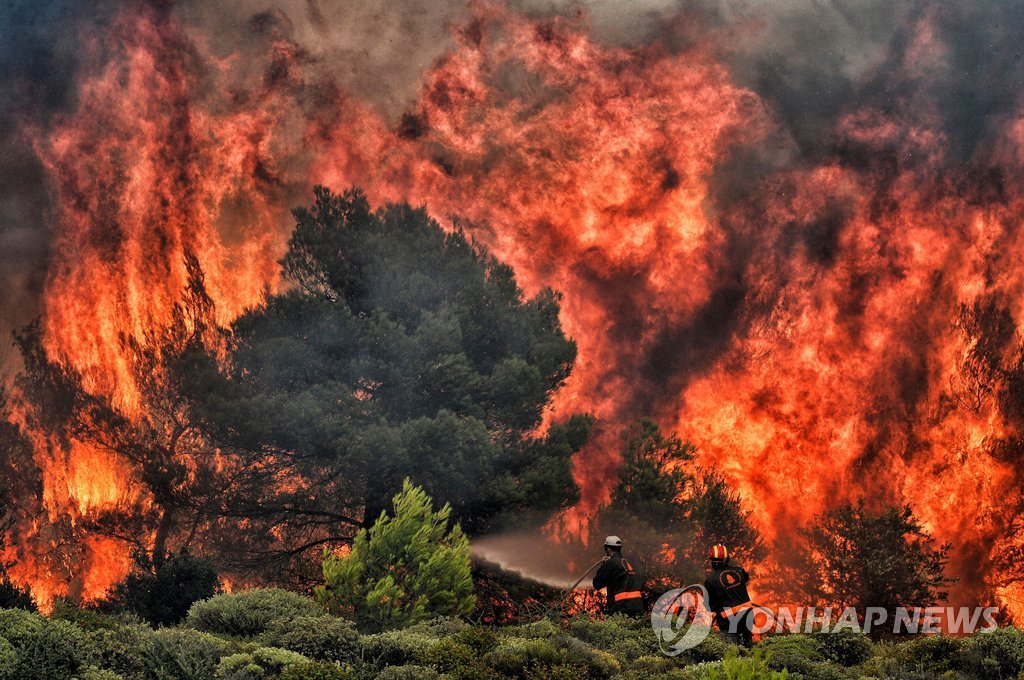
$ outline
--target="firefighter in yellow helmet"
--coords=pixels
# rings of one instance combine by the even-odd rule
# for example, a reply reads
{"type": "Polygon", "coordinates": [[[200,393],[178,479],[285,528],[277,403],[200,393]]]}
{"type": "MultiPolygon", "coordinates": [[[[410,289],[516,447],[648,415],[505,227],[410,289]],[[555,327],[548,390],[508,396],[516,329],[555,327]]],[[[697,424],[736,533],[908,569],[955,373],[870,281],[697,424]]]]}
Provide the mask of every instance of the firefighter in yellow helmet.
{"type": "Polygon", "coordinates": [[[752,645],[753,606],[747,590],[749,575],[741,566],[730,564],[728,549],[723,545],[719,544],[712,547],[710,552],[711,570],[704,583],[708,596],[707,607],[715,616],[716,623],[722,632],[737,639],[740,644],[747,646],[752,645]]]}
{"type": "Polygon", "coordinates": [[[607,588],[605,614],[625,614],[637,617],[645,612],[641,594],[639,580],[632,566],[622,556],[622,540],[616,536],[608,536],[604,544],[605,558],[593,579],[593,586],[595,590],[607,588]]]}

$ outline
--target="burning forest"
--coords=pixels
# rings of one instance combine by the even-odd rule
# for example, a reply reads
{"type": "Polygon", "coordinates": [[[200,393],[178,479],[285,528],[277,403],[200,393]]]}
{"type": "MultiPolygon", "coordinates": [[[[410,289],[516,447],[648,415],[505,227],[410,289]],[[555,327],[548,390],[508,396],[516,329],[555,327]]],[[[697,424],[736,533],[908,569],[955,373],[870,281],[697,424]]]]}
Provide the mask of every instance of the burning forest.
{"type": "Polygon", "coordinates": [[[4,55],[0,227],[3,322],[13,340],[3,357],[0,508],[5,574],[42,604],[103,602],[135,570],[187,552],[209,556],[229,589],[265,584],[307,589],[317,582],[324,553],[348,554],[408,478],[444,505],[490,561],[545,546],[520,567],[528,574],[579,573],[602,535],[629,531],[662,587],[698,571],[710,544],[731,540],[764,577],[763,596],[800,597],[767,585],[801,568],[801,545],[843,512],[896,524],[942,554],[931,574],[951,605],[997,605],[1007,621],[1024,617],[1024,305],[1024,96],[1017,38],[1024,16],[1011,2],[838,3],[813,9],[795,3],[717,2],[327,2],[218,3],[109,0],[87,11],[75,3],[11,3],[0,23],[4,55]]]}

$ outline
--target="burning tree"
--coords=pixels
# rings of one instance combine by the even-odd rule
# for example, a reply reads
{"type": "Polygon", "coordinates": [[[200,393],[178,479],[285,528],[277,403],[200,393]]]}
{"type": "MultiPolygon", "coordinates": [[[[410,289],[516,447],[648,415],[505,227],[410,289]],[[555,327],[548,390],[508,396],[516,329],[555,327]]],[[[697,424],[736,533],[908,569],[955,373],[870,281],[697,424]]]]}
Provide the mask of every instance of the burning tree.
{"type": "Polygon", "coordinates": [[[451,507],[467,528],[480,530],[504,513],[527,510],[545,513],[566,507],[577,499],[570,458],[585,443],[590,421],[577,417],[536,436],[546,402],[569,373],[576,351],[559,326],[557,297],[549,290],[526,300],[510,271],[459,233],[445,233],[424,211],[396,205],[373,213],[358,190],[339,196],[318,188],[314,207],[295,211],[298,224],[282,264],[295,287],[242,316],[230,329],[221,329],[197,259],[187,256],[188,283],[166,326],[147,332],[142,339],[122,335],[122,350],[138,399],[126,404],[91,390],[71,362],[47,352],[37,324],[17,337],[25,368],[17,384],[30,430],[46,434],[40,443],[66,455],[83,445],[128,468],[132,487],[123,504],[90,509],[71,532],[95,532],[129,544],[155,572],[170,551],[197,545],[237,572],[282,578],[282,566],[293,565],[296,576],[311,575],[320,546],[351,541],[358,529],[373,521],[404,477],[412,476],[451,507]]]}
{"type": "Polygon", "coordinates": [[[209,529],[213,518],[224,512],[218,500],[235,473],[252,462],[214,447],[190,411],[187,395],[181,388],[182,366],[193,353],[203,355],[223,345],[213,318],[213,304],[206,292],[198,259],[190,255],[186,261],[190,280],[180,302],[175,304],[170,325],[149,332],[143,341],[122,337],[123,351],[140,398],[132,409],[115,403],[107,395],[91,393],[85,386],[82,376],[59,357],[52,360],[44,349],[38,325],[28,326],[17,338],[25,368],[17,383],[26,420],[33,431],[46,434],[39,445],[76,455],[82,445],[94,452],[101,452],[129,469],[136,488],[130,502],[87,512],[81,528],[125,542],[148,564],[159,568],[173,542],[178,550],[188,547],[209,529]]]}
{"type": "Polygon", "coordinates": [[[867,607],[884,607],[892,620],[898,607],[910,609],[933,606],[948,597],[947,587],[954,582],[944,575],[951,545],[938,546],[908,506],[883,508],[876,511],[869,510],[862,499],[856,504],[846,504],[817,516],[810,526],[799,531],[803,542],[784,551],[791,556],[774,577],[773,587],[778,594],[798,602],[821,607],[855,607],[860,613],[867,607]]]}
{"type": "Polygon", "coordinates": [[[623,434],[622,463],[618,482],[611,492],[611,503],[598,514],[594,530],[599,534],[620,534],[628,543],[628,553],[642,572],[649,588],[656,591],[702,580],[708,547],[717,543],[726,543],[739,560],[760,561],[767,553],[760,533],[751,525],[749,512],[744,512],[739,497],[730,492],[724,481],[714,470],[706,471],[694,468],[695,447],[673,435],[665,437],[655,421],[644,418],[623,434]]]}

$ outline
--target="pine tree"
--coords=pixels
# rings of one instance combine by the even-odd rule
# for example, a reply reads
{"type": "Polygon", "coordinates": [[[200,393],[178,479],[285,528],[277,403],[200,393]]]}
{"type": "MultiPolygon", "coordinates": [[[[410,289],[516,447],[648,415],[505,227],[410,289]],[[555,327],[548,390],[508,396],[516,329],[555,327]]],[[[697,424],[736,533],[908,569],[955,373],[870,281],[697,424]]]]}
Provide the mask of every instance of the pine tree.
{"type": "Polygon", "coordinates": [[[317,588],[317,598],[327,609],[352,615],[362,629],[376,631],[406,627],[435,616],[470,614],[475,604],[471,574],[469,542],[458,523],[449,530],[451,507],[447,504],[434,513],[432,500],[423,489],[406,479],[402,491],[393,497],[394,517],[382,512],[373,527],[359,531],[349,552],[342,555],[326,554],[322,565],[325,584],[317,588]]]}

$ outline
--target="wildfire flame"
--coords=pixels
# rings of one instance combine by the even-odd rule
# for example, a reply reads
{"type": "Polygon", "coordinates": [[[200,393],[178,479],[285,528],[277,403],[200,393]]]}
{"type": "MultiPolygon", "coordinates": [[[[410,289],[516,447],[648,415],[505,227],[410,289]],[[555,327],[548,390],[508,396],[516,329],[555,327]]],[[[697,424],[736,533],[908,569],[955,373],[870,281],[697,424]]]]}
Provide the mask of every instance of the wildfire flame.
{"type": "MultiPolygon", "coordinates": [[[[968,598],[998,584],[984,571],[1010,537],[1006,501],[1019,487],[1020,462],[992,456],[991,444],[1013,435],[1016,428],[989,398],[968,409],[955,403],[971,341],[954,327],[959,309],[987,296],[1005,302],[1019,331],[1024,314],[1024,272],[1015,261],[1022,248],[1022,193],[1014,182],[991,180],[992,168],[1012,178],[1024,161],[1024,114],[1004,123],[997,148],[955,172],[937,110],[867,104],[848,112],[835,131],[830,155],[797,162],[801,151],[760,95],[740,85],[709,43],[670,49],[658,43],[631,49],[597,44],[579,19],[529,19],[498,5],[479,4],[454,34],[454,46],[426,74],[416,102],[396,124],[331,83],[332,64],[317,62],[279,28],[260,26],[261,73],[238,57],[214,57],[198,27],[181,23],[170,9],[127,9],[106,33],[87,37],[77,107],[48,128],[31,130],[56,194],[53,254],[44,300],[44,339],[49,355],[80,370],[90,391],[109,395],[126,414],[136,413],[140,401],[122,350],[125,336],[139,340],[167,321],[186,282],[185,253],[199,257],[222,324],[273,290],[289,224],[287,212],[313,183],[364,188],[372,200],[422,203],[438,218],[462,220],[472,235],[513,268],[529,293],[547,285],[561,291],[564,326],[580,347],[571,381],[558,393],[549,418],[582,411],[596,414],[603,431],[575,462],[584,502],[568,520],[574,530],[604,501],[615,472],[616,431],[638,415],[651,414],[699,447],[701,465],[717,464],[770,538],[793,529],[838,500],[867,496],[911,504],[938,539],[952,541],[968,598]],[[746,159],[761,169],[736,192],[724,190],[746,159]]],[[[135,503],[123,465],[103,453],[76,444],[69,452],[38,445],[51,517],[135,503]]],[[[940,78],[944,47],[925,14],[890,65],[898,72],[940,78]]],[[[90,566],[80,590],[97,598],[128,569],[124,547],[90,536],[82,547],[90,566]]],[[[44,598],[67,590],[21,546],[17,573],[44,598]]],[[[995,591],[1015,612],[1023,613],[1011,587],[995,591]]]]}

